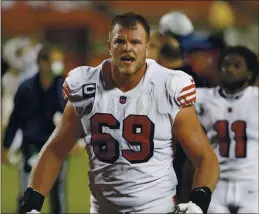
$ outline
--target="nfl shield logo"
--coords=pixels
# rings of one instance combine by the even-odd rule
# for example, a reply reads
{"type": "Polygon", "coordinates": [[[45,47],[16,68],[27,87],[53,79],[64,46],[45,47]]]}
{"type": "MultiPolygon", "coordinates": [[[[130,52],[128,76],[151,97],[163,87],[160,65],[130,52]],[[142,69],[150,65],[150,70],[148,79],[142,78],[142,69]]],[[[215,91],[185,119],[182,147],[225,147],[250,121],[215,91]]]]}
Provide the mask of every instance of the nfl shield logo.
{"type": "Polygon", "coordinates": [[[120,104],[125,104],[126,102],[127,97],[123,96],[120,96],[120,101],[119,99],[120,104]]]}

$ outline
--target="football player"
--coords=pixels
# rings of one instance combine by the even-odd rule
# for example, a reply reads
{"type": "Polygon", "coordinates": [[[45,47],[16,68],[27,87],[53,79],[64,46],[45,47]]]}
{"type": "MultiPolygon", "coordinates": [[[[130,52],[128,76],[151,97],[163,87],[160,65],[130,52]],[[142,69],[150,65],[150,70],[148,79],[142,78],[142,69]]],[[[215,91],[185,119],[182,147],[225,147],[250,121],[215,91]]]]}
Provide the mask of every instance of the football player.
{"type": "Polygon", "coordinates": [[[69,100],[61,122],[43,148],[37,165],[32,172],[29,187],[25,193],[25,199],[22,207],[25,213],[32,210],[40,211],[45,198],[52,186],[60,169],[62,162],[82,133],[86,135],[85,139],[90,160],[89,181],[89,187],[91,191],[91,213],[168,213],[173,211],[177,205],[175,199],[177,180],[173,167],[173,149],[172,142],[173,136],[179,141],[196,168],[192,191],[189,203],[179,205],[178,210],[194,213],[206,213],[210,202],[211,194],[217,183],[219,172],[219,165],[215,154],[198,120],[193,104],[196,99],[195,84],[191,76],[181,71],[170,70],[159,65],[153,60],[146,59],[149,51],[150,29],[149,24],[142,16],[132,13],[115,16],[110,26],[109,39],[108,43],[111,59],[104,60],[99,66],[95,67],[84,66],[76,68],[70,72],[64,84],[64,97],[69,100]]]}
{"type": "Polygon", "coordinates": [[[213,194],[211,203],[209,209],[209,213],[242,213],[258,213],[258,127],[258,112],[259,108],[258,104],[259,100],[258,91],[258,87],[252,86],[254,83],[259,70],[256,54],[251,51],[247,48],[242,46],[227,47],[220,55],[218,66],[221,83],[221,87],[211,88],[203,88],[197,89],[197,99],[196,108],[201,122],[207,133],[208,137],[214,146],[220,163],[220,179],[213,194]]]}

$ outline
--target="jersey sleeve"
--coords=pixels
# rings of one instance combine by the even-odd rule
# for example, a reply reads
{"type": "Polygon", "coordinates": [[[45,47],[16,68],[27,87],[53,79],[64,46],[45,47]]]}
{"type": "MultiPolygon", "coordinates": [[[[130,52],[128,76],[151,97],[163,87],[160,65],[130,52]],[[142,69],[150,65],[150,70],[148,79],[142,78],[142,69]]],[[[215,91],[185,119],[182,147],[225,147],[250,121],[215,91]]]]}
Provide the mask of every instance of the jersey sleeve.
{"type": "Polygon", "coordinates": [[[182,71],[175,71],[175,75],[168,81],[167,89],[168,87],[168,92],[171,102],[171,115],[173,119],[175,118],[180,109],[185,107],[192,106],[196,101],[196,88],[195,83],[192,77],[182,71]]]}
{"type": "Polygon", "coordinates": [[[82,82],[83,76],[83,67],[77,67],[69,72],[68,75],[65,80],[63,85],[63,89],[62,91],[64,98],[68,100],[73,103],[81,100],[83,96],[83,93],[81,89],[83,85],[83,80],[82,82]]]}
{"type": "Polygon", "coordinates": [[[81,66],[83,67],[78,67],[70,71],[64,82],[62,92],[64,98],[72,103],[75,109],[77,114],[81,117],[84,111],[84,107],[88,102],[91,103],[94,97],[95,91],[95,84],[86,84],[88,83],[87,78],[87,72],[89,71],[90,67],[86,66],[81,66]]]}

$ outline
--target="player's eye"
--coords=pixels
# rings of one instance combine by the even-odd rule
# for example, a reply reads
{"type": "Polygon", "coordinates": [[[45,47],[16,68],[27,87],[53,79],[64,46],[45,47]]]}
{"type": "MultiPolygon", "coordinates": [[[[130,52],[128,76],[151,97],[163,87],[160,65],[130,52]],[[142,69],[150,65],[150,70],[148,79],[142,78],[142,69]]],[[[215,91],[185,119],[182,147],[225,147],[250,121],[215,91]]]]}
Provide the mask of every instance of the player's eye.
{"type": "Polygon", "coordinates": [[[139,44],[142,43],[138,40],[132,40],[131,43],[134,44],[139,44]]]}
{"type": "Polygon", "coordinates": [[[116,39],[115,42],[117,44],[124,44],[126,42],[122,39],[116,39]]]}

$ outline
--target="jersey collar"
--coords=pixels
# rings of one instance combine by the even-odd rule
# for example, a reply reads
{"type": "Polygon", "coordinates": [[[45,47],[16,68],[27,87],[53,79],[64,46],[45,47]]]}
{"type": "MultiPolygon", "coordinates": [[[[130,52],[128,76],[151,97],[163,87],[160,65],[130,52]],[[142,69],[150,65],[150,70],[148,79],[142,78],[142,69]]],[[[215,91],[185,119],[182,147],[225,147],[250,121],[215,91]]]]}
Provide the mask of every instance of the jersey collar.
{"type": "Polygon", "coordinates": [[[221,88],[220,87],[218,91],[220,96],[226,99],[231,100],[236,100],[243,96],[247,90],[248,88],[248,87],[243,90],[234,94],[230,94],[225,91],[225,90],[221,88]]]}

